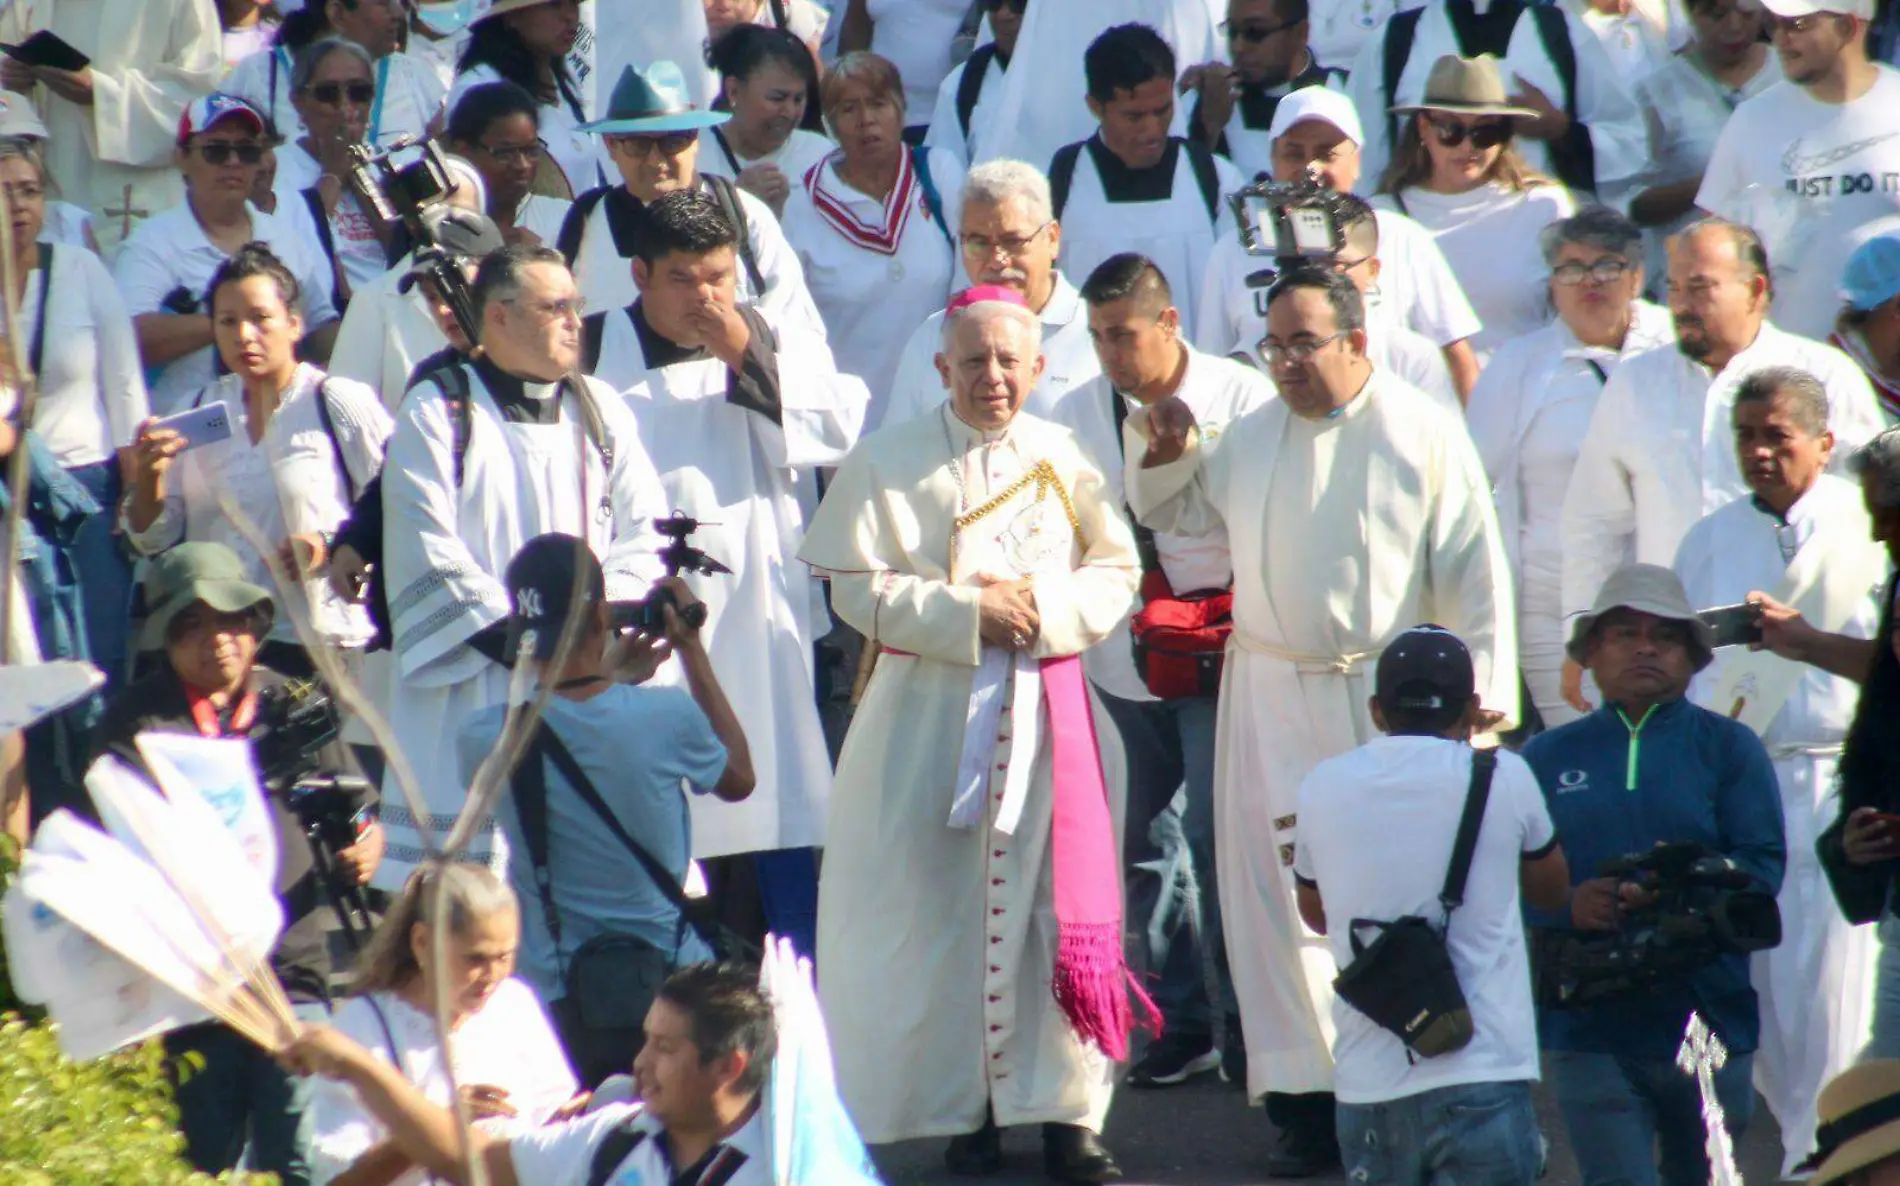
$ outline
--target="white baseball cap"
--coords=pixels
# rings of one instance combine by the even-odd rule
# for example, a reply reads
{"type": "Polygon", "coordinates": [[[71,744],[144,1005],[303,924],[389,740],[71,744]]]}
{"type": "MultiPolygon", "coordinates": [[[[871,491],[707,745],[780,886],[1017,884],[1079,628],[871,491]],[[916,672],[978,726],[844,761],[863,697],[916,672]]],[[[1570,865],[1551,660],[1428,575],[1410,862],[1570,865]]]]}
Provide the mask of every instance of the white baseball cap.
{"type": "Polygon", "coordinates": [[[43,140],[48,137],[47,129],[35,110],[31,100],[25,96],[9,90],[0,90],[0,138],[29,137],[43,140]]]}
{"type": "Polygon", "coordinates": [[[1364,134],[1355,106],[1345,93],[1322,86],[1309,86],[1292,91],[1282,98],[1275,111],[1269,130],[1269,140],[1277,140],[1299,122],[1317,120],[1331,125],[1357,146],[1364,144],[1364,134]]]}
{"type": "Polygon", "coordinates": [[[1791,19],[1826,13],[1844,15],[1870,21],[1875,17],[1876,0],[1762,0],[1763,6],[1776,17],[1791,19]]]}

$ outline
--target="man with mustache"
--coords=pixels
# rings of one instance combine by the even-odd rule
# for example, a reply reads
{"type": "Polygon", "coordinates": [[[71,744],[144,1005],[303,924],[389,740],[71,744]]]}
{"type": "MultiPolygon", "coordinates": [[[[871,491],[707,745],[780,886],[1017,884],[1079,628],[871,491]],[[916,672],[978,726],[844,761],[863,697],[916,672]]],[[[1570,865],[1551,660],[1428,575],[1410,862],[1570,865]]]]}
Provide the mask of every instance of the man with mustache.
{"type": "MultiPolygon", "coordinates": [[[[1669,244],[1668,296],[1678,341],[1626,358],[1611,374],[1596,407],[1565,497],[1562,528],[1564,559],[1562,606],[1566,617],[1581,612],[1610,573],[1626,559],[1668,565],[1687,530],[1696,520],[1747,493],[1728,426],[1736,392],[1748,375],[1772,366],[1792,366],[1813,375],[1827,392],[1828,426],[1843,457],[1885,427],[1877,402],[1864,376],[1845,355],[1830,346],[1783,331],[1767,318],[1773,291],[1767,256],[1754,230],[1722,220],[1710,219],[1694,224],[1669,244]]],[[[1591,711],[1575,661],[1565,666],[1564,697],[1580,712],[1591,711]]]]}
{"type": "MultiPolygon", "coordinates": [[[[1820,1086],[1855,1060],[1870,1031],[1878,943],[1873,928],[1853,926],[1833,903],[1813,842],[1837,814],[1832,788],[1839,753],[1861,691],[1853,679],[1762,648],[1725,647],[1692,688],[1696,702],[1748,724],[1770,749],[1780,790],[1789,859],[1781,900],[1784,942],[1756,958],[1753,970],[1764,1022],[1758,1059],[1762,1092],[1783,1133],[1784,1172],[1790,1174],[1813,1145],[1820,1086]]],[[[1812,376],[1792,368],[1774,367],[1750,375],[1737,390],[1731,417],[1737,460],[1750,493],[1711,513],[1688,531],[1674,563],[1694,606],[1711,607],[1742,603],[1787,605],[1820,631],[1868,640],[1878,627],[1888,561],[1855,481],[1825,472],[1835,443],[1827,428],[1827,393],[1812,376]]]]}

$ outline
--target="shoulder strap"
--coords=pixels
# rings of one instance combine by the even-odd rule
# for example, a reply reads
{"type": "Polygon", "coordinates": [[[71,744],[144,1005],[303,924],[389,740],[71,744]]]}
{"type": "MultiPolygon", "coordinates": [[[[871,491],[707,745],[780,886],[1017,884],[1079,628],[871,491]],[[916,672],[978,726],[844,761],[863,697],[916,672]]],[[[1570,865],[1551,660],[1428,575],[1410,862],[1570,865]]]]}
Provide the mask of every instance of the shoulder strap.
{"type": "Polygon", "coordinates": [[[604,1186],[624,1161],[646,1140],[648,1132],[635,1126],[635,1116],[613,1127],[596,1147],[589,1168],[586,1186],[604,1186]]]}
{"type": "Polygon", "coordinates": [[[1552,167],[1559,180],[1574,190],[1595,190],[1594,148],[1588,132],[1577,120],[1577,61],[1569,24],[1562,8],[1556,5],[1533,4],[1529,9],[1543,49],[1557,71],[1563,92],[1562,106],[1570,122],[1571,131],[1563,138],[1550,142],[1549,150],[1552,167]]]}
{"type": "Polygon", "coordinates": [[[560,955],[561,926],[552,896],[548,838],[546,768],[541,739],[550,729],[543,719],[539,724],[529,749],[511,775],[512,796],[543,914],[557,962],[560,955]]]}
{"type": "Polygon", "coordinates": [[[611,496],[612,477],[615,461],[615,446],[607,431],[603,416],[591,390],[583,383],[569,385],[579,409],[585,434],[600,456],[605,476],[606,487],[602,493],[602,506],[610,510],[612,505],[611,496]]]}
{"type": "Polygon", "coordinates": [[[1207,209],[1210,223],[1218,221],[1221,192],[1219,177],[1213,154],[1205,144],[1193,139],[1186,139],[1182,142],[1197,183],[1207,209]]]}
{"type": "Polygon", "coordinates": [[[935,221],[950,250],[953,262],[958,255],[954,235],[946,220],[941,196],[930,173],[928,148],[910,147],[909,151],[927,210],[935,221]]]}
{"type": "Polygon", "coordinates": [[[345,299],[342,281],[343,273],[342,263],[336,251],[333,233],[320,191],[315,185],[301,191],[301,195],[309,210],[320,245],[332,268],[333,289],[332,296],[334,304],[341,313],[345,299]]]}
{"type": "Polygon", "coordinates": [[[594,374],[598,366],[602,349],[607,311],[602,311],[589,314],[583,320],[582,325],[583,333],[581,370],[583,374],[594,374]]]}
{"type": "MultiPolygon", "coordinates": [[[[1385,106],[1388,111],[1396,104],[1398,87],[1413,47],[1419,22],[1423,14],[1423,7],[1395,13],[1389,20],[1385,32],[1382,63],[1385,106]]],[[[1394,152],[1398,143],[1401,115],[1388,115],[1388,154],[1394,152]]]]}
{"type": "Polygon", "coordinates": [[[1069,196],[1079,155],[1083,145],[1080,141],[1066,145],[1058,149],[1051,162],[1049,177],[1052,194],[1053,212],[1057,220],[1061,218],[1069,196]]]}
{"type": "Polygon", "coordinates": [[[570,207],[557,234],[556,249],[563,255],[570,270],[577,260],[586,224],[592,213],[607,194],[606,187],[597,187],[583,193],[576,198],[570,207]]]}
{"type": "Polygon", "coordinates": [[[717,175],[705,174],[712,196],[737,232],[737,247],[754,295],[754,300],[762,300],[766,289],[764,278],[754,252],[750,236],[750,223],[733,182],[717,175]]]}
{"type": "Polygon", "coordinates": [[[473,424],[471,390],[459,356],[449,350],[439,355],[437,364],[415,375],[411,383],[412,387],[425,381],[434,383],[448,407],[450,423],[454,486],[458,490],[462,487],[473,424]]]}
{"type": "MultiPolygon", "coordinates": [[[[1154,532],[1142,524],[1125,502],[1124,508],[1133,529],[1141,568],[1144,574],[1160,570],[1160,560],[1154,532]]],[[[1128,413],[1126,397],[1109,385],[1114,434],[1119,455],[1125,458],[1125,447],[1123,431],[1128,413]]]]}
{"type": "Polygon", "coordinates": [[[348,502],[353,505],[359,494],[357,485],[347,463],[335,425],[331,403],[330,379],[326,377],[318,385],[315,395],[316,410],[319,422],[329,441],[336,464],[348,495],[348,502]]]}
{"type": "Polygon", "coordinates": [[[782,30],[789,30],[789,16],[785,0],[770,0],[770,7],[776,27],[782,30]]]}
{"type": "Polygon", "coordinates": [[[955,99],[957,119],[967,148],[974,110],[979,100],[988,69],[997,52],[995,44],[991,42],[977,48],[966,61],[959,82],[955,99]]]}
{"type": "Polygon", "coordinates": [[[1454,845],[1453,853],[1440,899],[1447,916],[1461,904],[1497,763],[1497,752],[1491,749],[1473,749],[1470,782],[1454,845]]]}
{"type": "Polygon", "coordinates": [[[39,307],[39,318],[33,328],[29,350],[29,365],[31,373],[36,376],[41,375],[47,325],[49,318],[50,288],[54,255],[54,244],[41,242],[37,245],[40,276],[38,285],[39,307]]]}
{"type": "Polygon", "coordinates": [[[374,999],[373,994],[366,993],[361,998],[373,1013],[380,1029],[390,1056],[391,1064],[406,1081],[408,1076],[392,1029],[382,1008],[374,999]]]}

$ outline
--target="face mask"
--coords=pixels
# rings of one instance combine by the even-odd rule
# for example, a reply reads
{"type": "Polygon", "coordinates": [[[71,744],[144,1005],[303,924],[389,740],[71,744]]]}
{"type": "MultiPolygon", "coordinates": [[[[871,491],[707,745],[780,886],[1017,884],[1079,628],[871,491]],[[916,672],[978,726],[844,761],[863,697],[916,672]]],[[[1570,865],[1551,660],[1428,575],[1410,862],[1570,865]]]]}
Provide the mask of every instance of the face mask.
{"type": "Polygon", "coordinates": [[[417,20],[430,32],[440,37],[452,36],[465,30],[487,6],[482,0],[421,0],[417,7],[417,20]]]}

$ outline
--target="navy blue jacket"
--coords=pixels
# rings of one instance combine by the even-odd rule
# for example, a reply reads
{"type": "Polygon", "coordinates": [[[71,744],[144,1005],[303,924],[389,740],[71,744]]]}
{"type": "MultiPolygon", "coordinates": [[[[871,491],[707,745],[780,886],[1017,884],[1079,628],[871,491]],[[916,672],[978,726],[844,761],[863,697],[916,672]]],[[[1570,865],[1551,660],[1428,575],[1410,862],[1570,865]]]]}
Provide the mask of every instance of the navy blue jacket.
{"type": "MultiPolygon", "coordinates": [[[[1779,891],[1785,868],[1784,824],[1775,773],[1761,741],[1746,726],[1684,700],[1655,707],[1645,718],[1628,722],[1616,706],[1604,706],[1583,719],[1536,736],[1522,752],[1542,787],[1575,884],[1598,877],[1604,861],[1647,851],[1660,842],[1696,841],[1736,862],[1770,890],[1779,891]]],[[[1698,1011],[1733,1053],[1753,1051],[1759,1043],[1759,1016],[1745,956],[1725,956],[1672,988],[1581,1009],[1540,1011],[1540,1041],[1544,1048],[1674,1059],[1691,1011],[1698,1011]]],[[[1569,926],[1568,911],[1529,915],[1536,926],[1569,926]]]]}

